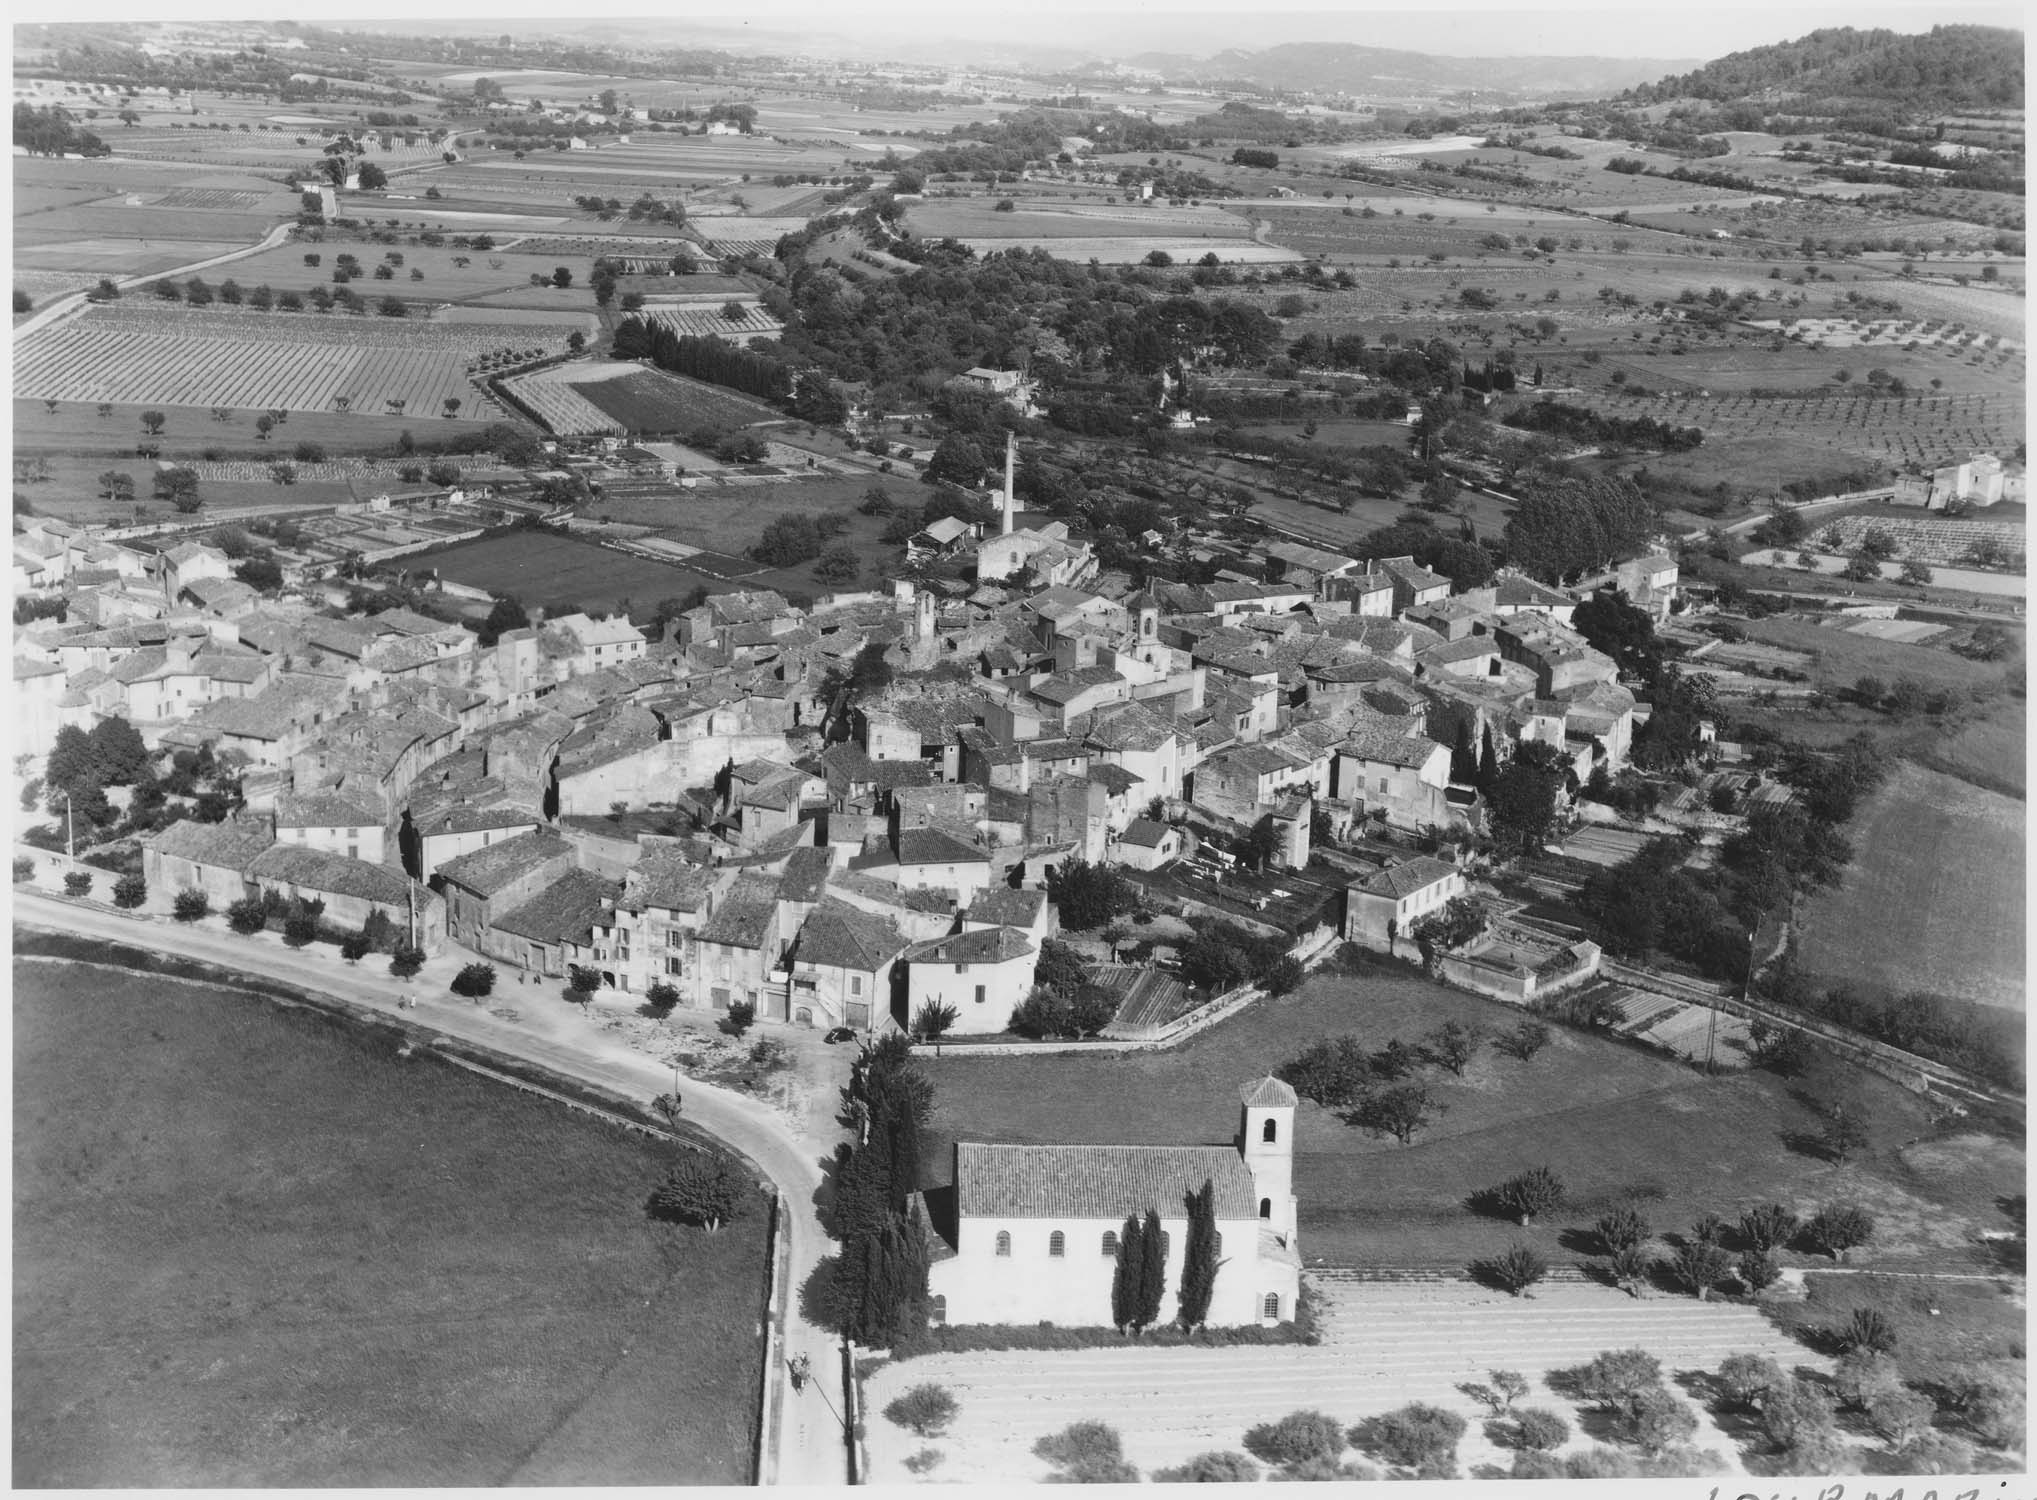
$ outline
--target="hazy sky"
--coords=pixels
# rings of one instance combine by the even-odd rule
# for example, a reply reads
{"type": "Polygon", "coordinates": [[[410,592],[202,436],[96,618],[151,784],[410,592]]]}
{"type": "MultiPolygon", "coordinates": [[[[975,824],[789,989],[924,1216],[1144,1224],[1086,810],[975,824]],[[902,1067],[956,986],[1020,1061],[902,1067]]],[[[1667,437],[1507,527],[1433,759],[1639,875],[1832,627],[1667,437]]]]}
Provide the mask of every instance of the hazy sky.
{"type": "Polygon", "coordinates": [[[1593,0],[1558,8],[1536,0],[1469,0],[1442,11],[1361,0],[1279,0],[1264,9],[1247,0],[1030,0],[1020,5],[941,0],[593,0],[580,15],[562,15],[559,0],[425,0],[408,10],[342,0],[237,0],[232,6],[172,0],[16,0],[15,19],[103,20],[231,15],[373,27],[376,17],[400,15],[407,30],[440,16],[569,36],[595,18],[657,19],[674,44],[736,45],[745,34],[776,51],[809,39],[852,37],[862,42],[1018,43],[1110,52],[1170,51],[1200,54],[1286,42],[1349,42],[1459,56],[1562,55],[1707,58],[1841,24],[1917,32],[1936,24],[1969,22],[2021,28],[2022,7],[1951,0],[1917,0],[1909,5],[1665,5],[1656,0],[1593,0]]]}

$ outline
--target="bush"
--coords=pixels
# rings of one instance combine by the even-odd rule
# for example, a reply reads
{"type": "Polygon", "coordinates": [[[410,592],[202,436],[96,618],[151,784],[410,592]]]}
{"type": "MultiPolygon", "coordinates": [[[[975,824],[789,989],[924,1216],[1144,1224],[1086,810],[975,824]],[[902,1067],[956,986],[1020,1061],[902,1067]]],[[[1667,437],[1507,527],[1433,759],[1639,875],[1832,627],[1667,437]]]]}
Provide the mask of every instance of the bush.
{"type": "Polygon", "coordinates": [[[242,935],[249,935],[262,931],[266,926],[268,914],[265,903],[259,898],[249,897],[230,903],[226,913],[228,923],[231,930],[242,935]]]}
{"type": "Polygon", "coordinates": [[[1991,1446],[2006,1447],[2020,1443],[2025,1429],[2026,1383],[2019,1365],[1995,1364],[1957,1377],[1950,1386],[1951,1404],[1974,1435],[1991,1446]]]}
{"type": "Polygon", "coordinates": [[[1772,1254],[1750,1250],[1742,1255],[1736,1267],[1739,1278],[1748,1290],[1757,1293],[1772,1285],[1781,1277],[1781,1267],[1772,1254]]]}
{"type": "Polygon", "coordinates": [[[1507,1438],[1508,1444],[1518,1450],[1543,1451],[1559,1448],[1570,1438],[1570,1426],[1561,1416],[1547,1410],[1528,1408],[1515,1413],[1507,1438]]]}
{"type": "Polygon", "coordinates": [[[184,922],[193,922],[208,916],[210,909],[209,895],[203,890],[196,888],[186,888],[177,892],[173,900],[173,914],[176,920],[184,922]]]}
{"type": "Polygon", "coordinates": [[[757,1008],[753,1001],[737,1001],[732,1003],[720,1027],[728,1034],[739,1038],[755,1023],[757,1008]]]}
{"type": "Polygon", "coordinates": [[[1713,1382],[1722,1399],[1736,1410],[1750,1411],[1756,1409],[1770,1394],[1786,1388],[1790,1378],[1773,1358],[1738,1353],[1728,1357],[1721,1364],[1713,1382]]]}
{"type": "Polygon", "coordinates": [[[1853,1310],[1847,1323],[1835,1331],[1835,1343],[1842,1352],[1865,1351],[1877,1354],[1892,1354],[1897,1344],[1896,1328],[1879,1308],[1864,1307],[1853,1310]]]}
{"type": "Polygon", "coordinates": [[[1463,1417],[1445,1409],[1417,1402],[1358,1424],[1349,1434],[1352,1445],[1398,1468],[1418,1471],[1423,1477],[1454,1478],[1456,1449],[1467,1425],[1463,1417]]]}
{"type": "Polygon", "coordinates": [[[93,883],[93,875],[83,871],[69,871],[63,877],[64,888],[67,895],[76,898],[82,898],[89,894],[93,883]]]}
{"type": "Polygon", "coordinates": [[[1122,1458],[1120,1437],[1114,1429],[1100,1422],[1085,1421],[1073,1424],[1061,1432],[1043,1437],[1034,1444],[1033,1453],[1062,1471],[1055,1477],[1064,1482],[1089,1483],[1138,1483],[1139,1472],[1122,1458]]]}
{"type": "Polygon", "coordinates": [[[389,968],[392,975],[401,978],[408,978],[416,974],[423,965],[426,956],[422,950],[404,943],[397,946],[392,955],[389,968]]]}
{"type": "Polygon", "coordinates": [[[1798,1216],[1783,1204],[1762,1204],[1743,1213],[1739,1222],[1740,1234],[1754,1250],[1765,1252],[1786,1245],[1796,1236],[1801,1226],[1798,1216]]]}
{"type": "Polygon", "coordinates": [[[884,1408],[883,1415],[894,1424],[907,1429],[924,1438],[940,1437],[959,1411],[959,1403],[946,1388],[936,1384],[928,1383],[918,1385],[892,1401],[884,1408]]]}
{"type": "Polygon", "coordinates": [[[1562,1181],[1546,1166],[1539,1166],[1507,1180],[1491,1191],[1492,1200],[1498,1207],[1515,1216],[1524,1227],[1531,1225],[1536,1216],[1552,1211],[1563,1203],[1565,1192],[1562,1181]]]}
{"type": "Polygon", "coordinates": [[[647,1005],[658,1014],[667,1014],[676,1007],[680,999],[679,991],[670,983],[661,980],[653,982],[648,988],[645,997],[647,1005]]]}
{"type": "Polygon", "coordinates": [[[1573,1388],[1578,1398],[1595,1402],[1604,1411],[1617,1412],[1626,1408],[1632,1399],[1644,1391],[1662,1387],[1662,1368],[1659,1360],[1640,1348],[1602,1352],[1587,1364],[1562,1373],[1559,1378],[1562,1384],[1573,1388]]]}
{"type": "Polygon", "coordinates": [[[493,965],[485,962],[474,962],[463,966],[450,983],[452,993],[464,997],[477,999],[489,995],[495,986],[496,971],[493,965]]]}
{"type": "Polygon", "coordinates": [[[1197,1455],[1179,1467],[1155,1471],[1151,1477],[1155,1483],[1208,1483],[1255,1482],[1259,1477],[1259,1467],[1244,1454],[1231,1451],[1213,1451],[1197,1455]]]}
{"type": "Polygon", "coordinates": [[[1680,1247],[1670,1263],[1673,1275],[1701,1301],[1708,1300],[1710,1292],[1729,1277],[1732,1264],[1730,1256],[1715,1243],[1701,1239],[1693,1239],[1680,1247]]]}
{"type": "Polygon", "coordinates": [[[1871,1239],[1875,1226],[1872,1216],[1856,1205],[1835,1205],[1819,1210],[1805,1227],[1804,1234],[1811,1244],[1837,1262],[1843,1262],[1847,1252],[1871,1239]]]}
{"type": "Polygon", "coordinates": [[[1593,1226],[1593,1232],[1604,1254],[1615,1255],[1621,1250],[1641,1245],[1649,1239],[1651,1230],[1647,1222],[1637,1210],[1630,1206],[1622,1206],[1600,1217],[1593,1226]]]}
{"type": "Polygon", "coordinates": [[[1298,1410],[1272,1423],[1259,1424],[1249,1429],[1244,1436],[1244,1445],[1249,1453],[1269,1464],[1279,1466],[1297,1465],[1316,1458],[1336,1460],[1347,1444],[1342,1423],[1320,1411],[1298,1410]]]}
{"type": "Polygon", "coordinates": [[[1894,1359],[1885,1354],[1862,1348],[1853,1348],[1842,1354],[1835,1364],[1832,1388],[1841,1405],[1848,1410],[1865,1412],[1878,1398],[1903,1389],[1894,1359]]]}
{"type": "Polygon", "coordinates": [[[316,940],[318,933],[317,919],[307,911],[299,908],[286,917],[283,926],[283,937],[285,944],[293,948],[301,948],[316,940]]]}
{"type": "Polygon", "coordinates": [[[1697,1429],[1698,1416],[1691,1406],[1662,1387],[1638,1392],[1621,1414],[1618,1425],[1622,1437],[1649,1452],[1657,1452],[1687,1442],[1697,1429]]]}
{"type": "Polygon", "coordinates": [[[112,898],[117,907],[129,910],[140,907],[147,898],[147,886],[144,877],[139,874],[127,874],[116,880],[112,888],[112,898]]]}
{"type": "Polygon", "coordinates": [[[918,1475],[930,1473],[941,1465],[945,1460],[945,1454],[937,1449],[926,1447],[918,1450],[903,1461],[904,1467],[911,1473],[918,1475]]]}
{"type": "Polygon", "coordinates": [[[688,1151],[651,1197],[650,1209],[655,1217],[716,1229],[739,1215],[745,1196],[745,1182],[728,1157],[720,1152],[688,1151]]]}
{"type": "Polygon", "coordinates": [[[339,951],[342,958],[350,963],[356,963],[373,949],[371,942],[365,931],[343,935],[339,944],[339,951]]]}
{"type": "Polygon", "coordinates": [[[1546,1276],[1548,1268],[1547,1260],[1529,1245],[1517,1241],[1501,1254],[1472,1263],[1471,1269],[1475,1278],[1518,1297],[1546,1276]]]}
{"type": "Polygon", "coordinates": [[[35,875],[35,862],[31,857],[21,856],[13,859],[13,879],[15,884],[24,884],[33,882],[35,875]]]}

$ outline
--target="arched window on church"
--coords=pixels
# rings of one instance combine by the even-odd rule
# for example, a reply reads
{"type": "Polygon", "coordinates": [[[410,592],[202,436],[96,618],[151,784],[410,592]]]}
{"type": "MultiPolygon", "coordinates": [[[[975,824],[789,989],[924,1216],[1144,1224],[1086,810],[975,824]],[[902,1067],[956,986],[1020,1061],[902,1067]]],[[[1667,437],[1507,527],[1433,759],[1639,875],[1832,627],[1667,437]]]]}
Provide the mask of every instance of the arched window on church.
{"type": "Polygon", "coordinates": [[[1265,1297],[1263,1307],[1265,1317],[1271,1319],[1278,1319],[1280,1312],[1280,1299],[1278,1293],[1268,1293],[1265,1297]]]}
{"type": "Polygon", "coordinates": [[[1101,1243],[1101,1254],[1106,1257],[1114,1257],[1118,1254],[1119,1246],[1118,1234],[1114,1231],[1105,1231],[1102,1236],[1101,1243]]]}
{"type": "Polygon", "coordinates": [[[1221,1259],[1223,1251],[1223,1237],[1221,1232],[1213,1232],[1213,1258],[1221,1259]]]}
{"type": "Polygon", "coordinates": [[[1049,1251],[1050,1257],[1060,1258],[1065,1256],[1065,1234],[1060,1231],[1055,1231],[1050,1234],[1049,1243],[1049,1251]]]}
{"type": "Polygon", "coordinates": [[[996,1235],[996,1256],[1007,1257],[1011,1255],[1012,1240],[1009,1232],[1001,1231],[996,1235]]]}
{"type": "Polygon", "coordinates": [[[1271,1198],[1261,1198],[1259,1208],[1259,1218],[1271,1220],[1271,1198]]]}
{"type": "Polygon", "coordinates": [[[1277,1120],[1269,1117],[1264,1123],[1262,1129],[1262,1141],[1266,1143],[1276,1143],[1278,1136],[1277,1120]]]}

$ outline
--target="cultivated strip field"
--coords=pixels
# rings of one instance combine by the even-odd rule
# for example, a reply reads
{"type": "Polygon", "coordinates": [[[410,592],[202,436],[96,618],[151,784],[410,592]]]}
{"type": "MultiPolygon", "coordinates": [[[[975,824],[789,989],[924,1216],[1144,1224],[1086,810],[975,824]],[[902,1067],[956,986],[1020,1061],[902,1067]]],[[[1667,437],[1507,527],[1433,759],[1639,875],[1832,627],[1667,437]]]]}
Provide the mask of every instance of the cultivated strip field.
{"type": "MultiPolygon", "coordinates": [[[[866,1385],[873,1483],[909,1482],[902,1460],[927,1444],[880,1416],[884,1405],[917,1383],[942,1384],[956,1396],[961,1412],[938,1446],[948,1457],[935,1474],[942,1483],[1047,1478],[1050,1469],[1029,1451],[1037,1439],[1081,1420],[1104,1420],[1121,1432],[1126,1459],[1148,1472],[1212,1449],[1241,1449],[1244,1430],[1302,1408],[1323,1410],[1347,1425],[1416,1400],[1458,1411],[1469,1425],[1459,1453],[1460,1467],[1507,1460],[1480,1432],[1485,1411],[1456,1389],[1498,1367],[1519,1370],[1538,1386],[1521,1404],[1558,1410],[1578,1428],[1576,1409],[1540,1384],[1546,1372],[1585,1363],[1603,1350],[1642,1346],[1662,1360],[1666,1371],[1714,1370],[1731,1353],[1768,1354],[1786,1367],[1824,1365],[1751,1308],[1679,1298],[1635,1300],[1604,1287],[1547,1285],[1525,1301],[1464,1284],[1394,1286],[1326,1283],[1310,1278],[1327,1295],[1320,1321],[1323,1343],[1314,1347],[1142,1348],[931,1355],[884,1367],[866,1385]]],[[[1732,1461],[1733,1445],[1703,1416],[1694,1443],[1732,1461]]],[[[1580,1434],[1570,1447],[1590,1446],[1580,1434]]]]}
{"type": "Polygon", "coordinates": [[[583,436],[622,433],[622,425],[582,397],[574,386],[555,378],[561,371],[554,370],[514,378],[504,383],[506,388],[529,408],[556,436],[583,436]]]}
{"type": "Polygon", "coordinates": [[[488,324],[465,325],[347,315],[202,312],[141,306],[91,307],[30,334],[15,350],[16,397],[127,404],[285,408],[294,411],[332,411],[343,396],[350,410],[364,415],[392,411],[435,416],[449,397],[470,407],[490,404],[468,376],[472,361],[506,347],[523,350],[549,348],[561,342],[557,326],[488,324]]]}
{"type": "Polygon", "coordinates": [[[645,316],[672,328],[676,334],[721,338],[743,342],[755,337],[769,337],[781,332],[784,325],[764,310],[760,303],[742,303],[743,317],[736,322],[727,318],[721,305],[714,304],[678,305],[647,304],[643,311],[645,316]]]}

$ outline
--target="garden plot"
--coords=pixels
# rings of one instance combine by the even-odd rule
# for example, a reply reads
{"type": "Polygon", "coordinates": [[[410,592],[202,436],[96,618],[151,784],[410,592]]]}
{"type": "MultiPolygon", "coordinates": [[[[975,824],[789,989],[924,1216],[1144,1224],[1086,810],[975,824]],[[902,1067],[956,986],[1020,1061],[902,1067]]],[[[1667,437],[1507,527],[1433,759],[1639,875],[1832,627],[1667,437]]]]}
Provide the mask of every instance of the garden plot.
{"type": "Polygon", "coordinates": [[[1992,548],[1999,552],[2003,567],[2020,573],[2026,554],[2026,527],[2014,523],[1963,519],[1849,516],[1838,519],[1818,531],[1812,539],[1821,550],[1839,553],[1854,551],[1871,532],[1885,535],[1897,546],[1896,557],[1946,565],[1969,563],[1976,548],[1992,548]]]}
{"type": "Polygon", "coordinates": [[[557,436],[621,435],[622,425],[588,401],[564,377],[574,368],[570,366],[516,377],[504,382],[505,388],[527,407],[557,436]]]}
{"type": "Polygon", "coordinates": [[[1916,645],[1924,645],[1948,633],[1952,627],[1921,621],[1867,619],[1845,627],[1848,633],[1916,645]]]}
{"type": "Polygon", "coordinates": [[[540,348],[559,342],[557,328],[486,325],[470,327],[340,314],[225,312],[119,304],[90,308],[35,331],[15,348],[16,396],[48,400],[184,406],[439,415],[450,400],[474,407],[488,404],[469,378],[476,361],[505,347],[540,348]]]}
{"type": "Polygon", "coordinates": [[[757,337],[775,337],[785,326],[755,301],[720,304],[663,304],[653,301],[646,304],[642,313],[647,319],[663,324],[682,336],[717,337],[744,344],[757,337]],[[730,319],[724,309],[731,304],[742,309],[740,318],[730,319]]]}

